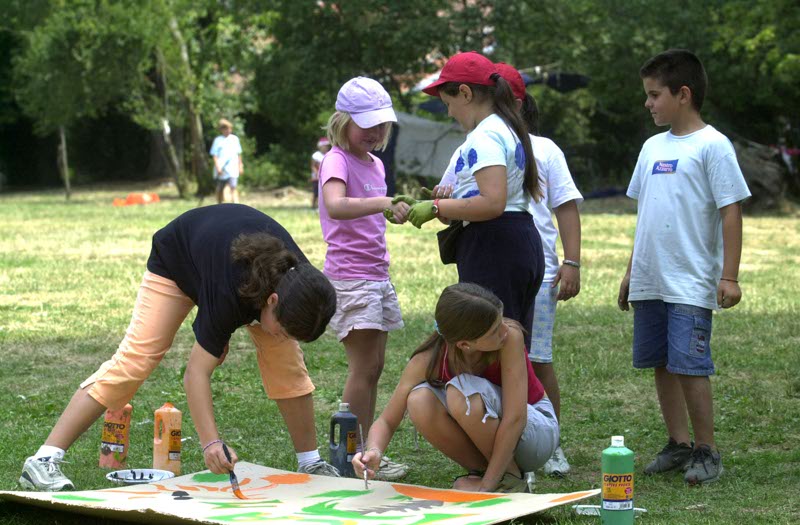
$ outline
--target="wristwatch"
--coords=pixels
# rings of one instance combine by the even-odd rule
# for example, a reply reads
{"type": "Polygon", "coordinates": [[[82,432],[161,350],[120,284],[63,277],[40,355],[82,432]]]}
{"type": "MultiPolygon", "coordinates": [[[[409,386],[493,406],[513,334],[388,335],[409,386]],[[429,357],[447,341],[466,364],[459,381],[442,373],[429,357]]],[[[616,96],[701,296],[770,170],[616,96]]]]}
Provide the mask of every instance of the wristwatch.
{"type": "Polygon", "coordinates": [[[435,199],[433,202],[432,206],[432,210],[437,218],[439,217],[439,206],[438,208],[439,199],[435,199]]]}

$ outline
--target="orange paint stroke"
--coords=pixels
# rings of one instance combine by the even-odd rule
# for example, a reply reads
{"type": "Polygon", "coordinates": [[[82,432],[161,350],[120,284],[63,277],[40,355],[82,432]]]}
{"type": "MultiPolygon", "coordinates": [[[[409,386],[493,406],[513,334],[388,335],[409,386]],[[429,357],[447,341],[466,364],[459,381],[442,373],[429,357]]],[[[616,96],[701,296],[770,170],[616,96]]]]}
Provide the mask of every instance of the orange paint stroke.
{"type": "Polygon", "coordinates": [[[590,495],[594,495],[594,491],[587,491],[585,492],[581,492],[573,494],[569,494],[552,500],[548,503],[562,503],[572,501],[583,498],[590,495]]]}
{"type": "Polygon", "coordinates": [[[428,500],[438,500],[447,503],[456,503],[484,501],[498,498],[503,496],[495,494],[480,493],[472,492],[463,492],[428,488],[410,485],[392,484],[395,491],[403,495],[417,499],[428,500]]]}
{"type": "Polygon", "coordinates": [[[304,484],[311,481],[311,477],[309,474],[301,473],[287,473],[285,474],[279,474],[262,477],[261,479],[277,485],[287,484],[285,485],[300,484],[304,484]]]}

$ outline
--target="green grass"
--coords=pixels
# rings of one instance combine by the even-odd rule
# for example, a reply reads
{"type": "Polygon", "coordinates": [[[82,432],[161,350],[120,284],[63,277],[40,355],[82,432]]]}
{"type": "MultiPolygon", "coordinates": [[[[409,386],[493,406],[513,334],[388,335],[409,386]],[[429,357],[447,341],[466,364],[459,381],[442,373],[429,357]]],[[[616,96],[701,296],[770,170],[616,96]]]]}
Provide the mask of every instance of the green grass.
{"type": "MultiPolygon", "coordinates": [[[[113,353],[126,328],[154,231],[198,202],[170,198],[172,191],[161,187],[163,202],[145,207],[113,208],[110,201],[131,189],[78,190],[70,203],[58,193],[0,194],[0,420],[0,490],[15,490],[22,463],[43,441],[78,384],[113,353]]],[[[723,454],[725,473],[720,483],[700,488],[687,488],[679,475],[636,479],[636,505],[649,511],[641,523],[800,523],[800,320],[800,225],[796,211],[785,217],[746,217],[741,281],[745,299],[737,308],[715,315],[713,346],[718,373],[713,379],[718,444],[723,454]]],[[[616,310],[616,293],[629,253],[635,221],[633,204],[624,199],[587,202],[583,207],[583,289],[576,299],[559,305],[554,345],[563,402],[563,444],[574,469],[567,480],[539,478],[536,492],[567,492],[599,486],[600,453],[614,434],[625,434],[626,444],[636,452],[638,471],[663,446],[665,437],[650,372],[633,371],[630,361],[632,315],[616,310]]],[[[295,469],[294,451],[275,405],[263,394],[251,343],[245,333],[235,333],[229,358],[213,377],[217,421],[222,435],[244,460],[289,470],[295,469]]],[[[411,351],[430,332],[433,306],[441,288],[456,281],[455,267],[440,265],[433,226],[422,228],[389,226],[392,278],[398,293],[407,328],[390,336],[384,373],[380,383],[381,405],[385,403],[411,351]]],[[[135,396],[129,465],[139,467],[151,466],[153,411],[168,400],[184,411],[184,473],[205,469],[182,387],[182,370],[193,341],[189,316],[163,363],[135,396]]],[[[308,367],[317,386],[315,397],[319,445],[326,456],[328,421],[338,402],[347,366],[343,349],[330,334],[305,347],[308,367]]],[[[306,208],[307,196],[292,192],[280,199],[260,194],[245,195],[243,200],[273,216],[291,232],[312,262],[321,267],[325,251],[316,215],[306,208]]],[[[412,465],[406,482],[445,488],[461,470],[423,442],[416,451],[411,426],[405,422],[390,445],[390,455],[412,465]]],[[[106,488],[105,472],[97,467],[101,429],[97,423],[71,448],[65,470],[81,489],[106,488]]],[[[0,523],[26,524],[41,523],[84,524],[105,522],[0,502],[0,523]]],[[[578,517],[567,507],[519,520],[523,523],[595,523],[597,519],[578,517]]]]}

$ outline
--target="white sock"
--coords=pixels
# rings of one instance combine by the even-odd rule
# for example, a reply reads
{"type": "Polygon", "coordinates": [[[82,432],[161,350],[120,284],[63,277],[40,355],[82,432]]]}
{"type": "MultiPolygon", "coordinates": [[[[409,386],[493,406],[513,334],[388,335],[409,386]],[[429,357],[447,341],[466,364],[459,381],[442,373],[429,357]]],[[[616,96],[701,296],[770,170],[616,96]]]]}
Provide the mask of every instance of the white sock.
{"type": "Polygon", "coordinates": [[[314,451],[300,452],[297,453],[298,467],[299,468],[319,462],[322,458],[321,457],[318,449],[312,450],[314,451]]]}
{"type": "Polygon", "coordinates": [[[63,459],[66,451],[60,448],[46,445],[42,445],[37,452],[32,456],[36,459],[48,457],[51,457],[55,459],[63,459]]]}

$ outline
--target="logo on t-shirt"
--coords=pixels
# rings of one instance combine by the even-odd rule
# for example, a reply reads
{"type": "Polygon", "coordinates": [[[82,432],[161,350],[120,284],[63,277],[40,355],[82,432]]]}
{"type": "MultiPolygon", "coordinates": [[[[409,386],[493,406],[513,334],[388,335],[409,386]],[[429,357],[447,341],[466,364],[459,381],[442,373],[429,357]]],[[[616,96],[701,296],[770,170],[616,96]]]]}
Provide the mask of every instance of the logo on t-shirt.
{"type": "Polygon", "coordinates": [[[368,184],[364,184],[364,190],[369,192],[370,191],[379,191],[385,193],[387,189],[387,186],[377,186],[367,183],[368,184]]]}
{"type": "Polygon", "coordinates": [[[677,169],[678,159],[673,160],[655,161],[651,174],[672,174],[676,173],[677,169]]]}

